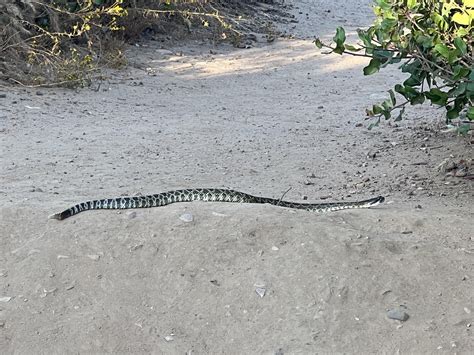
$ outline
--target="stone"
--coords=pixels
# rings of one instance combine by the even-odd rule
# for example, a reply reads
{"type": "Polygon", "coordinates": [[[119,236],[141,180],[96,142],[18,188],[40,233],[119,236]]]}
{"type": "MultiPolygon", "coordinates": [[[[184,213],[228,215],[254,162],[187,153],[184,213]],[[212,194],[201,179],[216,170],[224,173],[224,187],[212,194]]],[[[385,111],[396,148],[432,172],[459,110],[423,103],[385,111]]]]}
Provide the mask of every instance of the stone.
{"type": "Polygon", "coordinates": [[[398,308],[390,309],[387,313],[388,318],[396,320],[404,321],[408,320],[409,316],[408,313],[406,313],[404,309],[400,307],[396,307],[398,308]]]}
{"type": "Polygon", "coordinates": [[[187,223],[189,223],[193,221],[193,215],[190,213],[186,213],[182,214],[179,218],[181,218],[179,219],[187,223]]]}

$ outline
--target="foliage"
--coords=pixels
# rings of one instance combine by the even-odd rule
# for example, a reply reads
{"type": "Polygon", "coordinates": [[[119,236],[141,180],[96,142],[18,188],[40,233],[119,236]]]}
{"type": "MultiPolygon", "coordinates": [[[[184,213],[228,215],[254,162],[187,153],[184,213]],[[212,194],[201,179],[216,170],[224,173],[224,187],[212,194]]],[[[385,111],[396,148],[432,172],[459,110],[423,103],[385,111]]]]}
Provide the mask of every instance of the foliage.
{"type": "Polygon", "coordinates": [[[42,84],[49,81],[70,86],[84,85],[89,82],[90,74],[94,71],[98,56],[94,49],[94,45],[100,31],[116,31],[120,28],[117,24],[118,18],[125,16],[126,12],[122,6],[123,0],[104,1],[100,0],[80,0],[76,1],[60,0],[45,1],[19,0],[22,5],[17,7],[13,1],[4,6],[5,14],[2,21],[5,26],[0,34],[0,60],[1,77],[6,77],[14,82],[21,83],[25,75],[35,84],[42,84]],[[21,11],[21,7],[28,8],[28,12],[21,11]],[[26,64],[21,68],[22,63],[26,64]]]}
{"type": "Polygon", "coordinates": [[[381,118],[390,119],[396,112],[395,121],[401,120],[407,104],[416,105],[428,100],[433,104],[446,108],[447,122],[460,116],[474,121],[474,55],[473,51],[474,39],[473,31],[474,23],[474,0],[375,0],[374,11],[377,19],[367,30],[358,30],[358,36],[362,43],[355,45],[346,44],[345,32],[343,28],[338,28],[333,39],[334,43],[330,45],[323,43],[319,38],[314,42],[318,48],[330,48],[333,53],[366,56],[371,58],[369,63],[363,70],[364,75],[371,75],[390,64],[401,63],[400,70],[410,76],[402,83],[395,85],[394,90],[389,91],[390,98],[366,111],[367,115],[375,120],[368,128],[379,124],[381,118]],[[397,104],[395,91],[405,99],[402,103],[397,104]]]}
{"type": "Polygon", "coordinates": [[[120,48],[108,48],[115,38],[134,40],[140,36],[143,31],[164,19],[169,21],[164,26],[168,32],[175,28],[169,24],[177,19],[189,32],[192,25],[191,21],[195,20],[205,28],[212,24],[230,31],[231,27],[224,21],[223,17],[209,0],[28,0],[8,0],[0,5],[0,79],[6,79],[19,84],[82,86],[88,84],[99,66],[105,61],[110,65],[116,67],[124,62],[120,48]]]}

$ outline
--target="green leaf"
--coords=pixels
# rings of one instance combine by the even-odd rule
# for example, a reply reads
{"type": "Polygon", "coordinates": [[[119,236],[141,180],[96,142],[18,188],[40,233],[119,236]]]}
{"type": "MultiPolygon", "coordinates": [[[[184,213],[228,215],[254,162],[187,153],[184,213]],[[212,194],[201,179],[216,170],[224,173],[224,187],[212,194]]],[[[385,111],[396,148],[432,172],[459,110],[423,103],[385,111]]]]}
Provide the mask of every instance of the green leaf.
{"type": "Polygon", "coordinates": [[[367,33],[369,32],[360,29],[357,31],[359,39],[362,41],[365,47],[369,47],[369,48],[373,47],[373,45],[371,41],[371,36],[367,33]]]}
{"type": "Polygon", "coordinates": [[[456,36],[461,37],[463,37],[469,34],[469,32],[466,28],[460,27],[462,28],[457,29],[456,34],[456,36]]]}
{"type": "Polygon", "coordinates": [[[421,93],[412,87],[400,85],[401,84],[397,84],[396,86],[395,84],[395,91],[399,93],[404,96],[407,100],[410,100],[416,97],[421,93]]]}
{"type": "Polygon", "coordinates": [[[458,117],[459,117],[459,108],[455,106],[454,107],[448,110],[446,114],[446,116],[448,120],[449,121],[458,117]]]}
{"type": "Polygon", "coordinates": [[[349,44],[345,44],[345,48],[350,51],[357,52],[363,49],[364,48],[359,47],[355,47],[355,46],[349,44]]]}
{"type": "Polygon", "coordinates": [[[393,107],[394,106],[396,105],[396,99],[395,94],[393,90],[389,90],[388,93],[389,91],[390,99],[393,107]]]}
{"type": "Polygon", "coordinates": [[[386,100],[382,102],[382,107],[383,107],[385,111],[389,111],[393,106],[391,100],[389,99],[386,100]]]}
{"type": "Polygon", "coordinates": [[[460,83],[452,89],[448,91],[449,96],[452,97],[457,97],[464,94],[466,92],[468,83],[464,82],[462,82],[460,83]]]}
{"type": "Polygon", "coordinates": [[[346,38],[345,34],[345,30],[341,27],[338,27],[336,30],[336,34],[333,38],[333,39],[336,44],[336,48],[332,51],[335,53],[340,54],[344,53],[345,49],[344,43],[346,38]]]}
{"type": "Polygon", "coordinates": [[[385,119],[387,120],[391,118],[391,114],[390,110],[384,110],[382,113],[385,119]]]}
{"type": "Polygon", "coordinates": [[[412,86],[410,87],[416,86],[420,86],[422,81],[420,77],[416,74],[412,74],[408,79],[403,82],[403,85],[408,86],[412,86]]]}
{"type": "Polygon", "coordinates": [[[380,120],[380,116],[376,121],[372,123],[368,126],[368,130],[370,130],[375,127],[379,126],[380,120]]]}
{"type": "Polygon", "coordinates": [[[448,47],[444,44],[443,44],[440,43],[435,45],[434,49],[445,58],[448,59],[450,55],[450,51],[448,47]]]}
{"type": "Polygon", "coordinates": [[[402,72],[407,72],[411,74],[414,73],[419,72],[420,68],[421,68],[421,64],[420,60],[417,59],[413,61],[412,62],[403,64],[401,67],[402,72]]]}
{"type": "Polygon", "coordinates": [[[447,30],[449,27],[449,25],[444,18],[444,17],[439,14],[435,12],[436,13],[432,14],[432,17],[434,21],[441,30],[447,30]]]}
{"type": "Polygon", "coordinates": [[[380,105],[373,105],[372,112],[375,114],[381,114],[384,110],[384,108],[380,105]]]}
{"type": "Polygon", "coordinates": [[[468,108],[467,113],[467,118],[470,120],[474,120],[474,106],[472,106],[468,108]]]}
{"type": "Polygon", "coordinates": [[[457,12],[452,16],[452,20],[457,23],[461,25],[469,26],[472,20],[471,16],[469,16],[469,14],[465,12],[461,13],[457,12]]]}
{"type": "Polygon", "coordinates": [[[398,22],[397,19],[393,19],[385,18],[381,23],[381,27],[382,31],[387,32],[391,30],[397,23],[398,22]]]}
{"type": "Polygon", "coordinates": [[[410,104],[415,105],[424,103],[425,99],[425,97],[423,93],[421,93],[415,96],[411,99],[410,100],[410,104]]]}
{"type": "Polygon", "coordinates": [[[453,69],[453,75],[452,79],[457,81],[458,80],[462,78],[466,77],[470,74],[470,70],[467,68],[461,65],[455,65],[453,69]]]}
{"type": "Polygon", "coordinates": [[[372,58],[369,63],[369,65],[364,68],[363,71],[364,75],[371,75],[379,71],[381,63],[379,59],[375,58],[372,58]]]}
{"type": "Polygon", "coordinates": [[[467,47],[466,43],[460,38],[458,37],[454,39],[454,44],[457,49],[458,49],[461,54],[461,55],[465,55],[467,52],[467,47]]]}
{"type": "Polygon", "coordinates": [[[469,82],[466,89],[468,93],[468,96],[473,96],[474,94],[474,69],[471,69],[471,71],[468,78],[469,82]]]}
{"type": "Polygon", "coordinates": [[[337,27],[335,37],[334,35],[333,39],[337,46],[342,46],[344,43],[346,39],[345,32],[344,28],[340,27],[337,27]]]}
{"type": "Polygon", "coordinates": [[[448,97],[447,93],[444,92],[437,88],[433,88],[428,92],[424,93],[426,97],[427,98],[433,103],[438,105],[443,106],[446,104],[448,97]]]}
{"type": "Polygon", "coordinates": [[[416,0],[407,0],[407,5],[408,9],[412,10],[413,9],[418,5],[418,1],[416,0]]]}
{"type": "Polygon", "coordinates": [[[318,38],[317,37],[314,41],[315,44],[317,48],[321,49],[323,46],[323,45],[322,41],[318,38]]]}

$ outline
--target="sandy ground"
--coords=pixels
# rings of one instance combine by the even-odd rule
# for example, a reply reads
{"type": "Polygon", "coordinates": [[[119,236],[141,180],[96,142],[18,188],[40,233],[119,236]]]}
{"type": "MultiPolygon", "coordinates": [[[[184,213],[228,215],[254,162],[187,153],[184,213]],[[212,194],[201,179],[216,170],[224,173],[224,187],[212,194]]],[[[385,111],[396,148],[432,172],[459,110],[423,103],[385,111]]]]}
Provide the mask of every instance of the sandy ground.
{"type": "Polygon", "coordinates": [[[293,12],[299,21],[282,28],[296,37],[243,50],[192,43],[164,50],[155,41],[130,49],[130,67],[95,89],[78,90],[1,88],[6,97],[0,98],[0,353],[158,353],[181,354],[435,353],[465,354],[473,349],[474,307],[473,180],[445,176],[436,170],[440,162],[473,157],[468,138],[440,132],[443,112],[425,106],[408,110],[407,121],[367,131],[364,109],[380,100],[401,75],[394,69],[369,78],[361,74],[365,59],[322,55],[310,41],[315,33],[329,39],[338,24],[350,32],[371,22],[369,1],[347,1],[295,1],[293,12]],[[286,200],[355,200],[382,194],[389,202],[374,209],[346,211],[321,215],[263,205],[191,203],[144,210],[87,212],[61,222],[47,219],[47,215],[88,199],[154,193],[186,187],[228,187],[255,194],[278,198],[290,187],[286,200]],[[396,308],[410,316],[404,321],[389,319],[386,312],[396,308]],[[193,214],[192,223],[179,219],[185,212],[193,214]]]}

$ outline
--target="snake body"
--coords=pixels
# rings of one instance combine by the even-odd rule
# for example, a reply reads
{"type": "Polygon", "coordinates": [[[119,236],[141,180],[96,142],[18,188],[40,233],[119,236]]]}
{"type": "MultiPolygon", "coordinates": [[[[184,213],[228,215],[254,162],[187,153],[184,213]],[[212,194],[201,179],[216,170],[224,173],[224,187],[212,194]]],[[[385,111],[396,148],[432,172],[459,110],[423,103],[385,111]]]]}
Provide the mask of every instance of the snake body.
{"type": "Polygon", "coordinates": [[[268,204],[295,209],[299,209],[316,212],[326,212],[346,209],[363,208],[367,208],[375,206],[384,201],[384,197],[381,196],[361,201],[351,202],[315,203],[300,203],[284,201],[279,199],[260,197],[237,191],[228,189],[204,188],[175,190],[152,195],[93,200],[77,204],[59,213],[51,215],[49,218],[63,220],[84,211],[102,209],[127,209],[159,207],[178,202],[204,201],[215,202],[222,202],[245,203],[268,204]]]}

